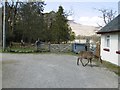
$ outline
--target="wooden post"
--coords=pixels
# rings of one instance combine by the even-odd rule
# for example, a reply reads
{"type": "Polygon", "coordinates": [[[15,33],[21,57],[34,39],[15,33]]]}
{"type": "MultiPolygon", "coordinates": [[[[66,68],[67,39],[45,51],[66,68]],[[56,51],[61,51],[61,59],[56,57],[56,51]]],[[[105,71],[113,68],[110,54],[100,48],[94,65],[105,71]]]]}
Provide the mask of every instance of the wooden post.
{"type": "Polygon", "coordinates": [[[100,43],[98,41],[96,44],[96,56],[99,57],[100,57],[100,43]]]}

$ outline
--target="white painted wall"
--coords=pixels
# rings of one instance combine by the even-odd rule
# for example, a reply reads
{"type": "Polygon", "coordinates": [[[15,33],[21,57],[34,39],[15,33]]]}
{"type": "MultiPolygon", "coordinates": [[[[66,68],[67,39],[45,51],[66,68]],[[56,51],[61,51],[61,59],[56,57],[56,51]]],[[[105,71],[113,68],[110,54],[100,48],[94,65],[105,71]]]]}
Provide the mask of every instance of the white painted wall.
{"type": "MultiPolygon", "coordinates": [[[[119,35],[118,40],[118,50],[120,50],[120,33],[118,33],[118,37],[119,35]]],[[[120,53],[118,56],[118,63],[120,67],[120,53]]]]}
{"type": "Polygon", "coordinates": [[[114,64],[118,65],[118,54],[116,54],[116,52],[118,49],[118,33],[113,33],[115,34],[110,34],[110,47],[106,47],[105,42],[105,36],[109,34],[102,34],[101,37],[101,57],[102,59],[110,62],[114,64]],[[108,51],[105,51],[102,49],[106,48],[110,49],[109,53],[108,51]]]}

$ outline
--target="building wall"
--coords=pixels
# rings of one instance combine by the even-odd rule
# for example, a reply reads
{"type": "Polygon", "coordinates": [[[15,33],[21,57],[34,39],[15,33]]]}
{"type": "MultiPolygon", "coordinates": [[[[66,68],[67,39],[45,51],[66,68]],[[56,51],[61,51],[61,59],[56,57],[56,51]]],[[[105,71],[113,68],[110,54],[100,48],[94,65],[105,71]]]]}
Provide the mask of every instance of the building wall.
{"type": "MultiPolygon", "coordinates": [[[[120,32],[118,35],[118,50],[120,50],[120,32]]],[[[118,63],[120,67],[120,53],[118,56],[118,63]]]]}
{"type": "Polygon", "coordinates": [[[117,65],[118,65],[118,54],[116,54],[116,52],[118,49],[118,33],[113,33],[115,34],[110,34],[110,47],[106,47],[105,43],[105,39],[106,35],[109,35],[107,34],[102,34],[101,37],[101,56],[102,60],[105,60],[117,65]],[[102,49],[106,48],[110,50],[109,52],[102,49]]]}
{"type": "Polygon", "coordinates": [[[0,49],[2,45],[2,8],[0,8],[0,49]]]}

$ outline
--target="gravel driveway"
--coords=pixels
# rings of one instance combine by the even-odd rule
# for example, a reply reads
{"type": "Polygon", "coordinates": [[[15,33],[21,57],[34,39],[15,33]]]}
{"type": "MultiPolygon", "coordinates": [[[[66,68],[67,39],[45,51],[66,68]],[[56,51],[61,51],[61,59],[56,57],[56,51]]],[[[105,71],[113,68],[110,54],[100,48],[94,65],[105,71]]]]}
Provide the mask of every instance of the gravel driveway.
{"type": "Polygon", "coordinates": [[[5,88],[117,88],[118,86],[118,76],[112,72],[111,72],[104,68],[98,67],[92,67],[88,66],[84,67],[80,64],[79,66],[76,65],[76,61],[77,57],[76,56],[68,55],[49,54],[5,54],[4,52],[2,59],[3,57],[3,61],[2,68],[3,68],[2,75],[2,87],[5,88]]]}

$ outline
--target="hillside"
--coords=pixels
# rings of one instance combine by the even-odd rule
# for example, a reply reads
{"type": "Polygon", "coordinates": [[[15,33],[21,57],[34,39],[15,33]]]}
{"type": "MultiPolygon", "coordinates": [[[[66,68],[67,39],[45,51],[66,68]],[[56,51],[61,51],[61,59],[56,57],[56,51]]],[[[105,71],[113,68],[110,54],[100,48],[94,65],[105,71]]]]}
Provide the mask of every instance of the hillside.
{"type": "Polygon", "coordinates": [[[79,24],[73,21],[69,21],[68,23],[72,29],[72,31],[74,31],[76,35],[77,37],[77,35],[88,36],[95,35],[96,33],[94,32],[98,31],[98,28],[93,26],[90,26],[79,24]]]}

